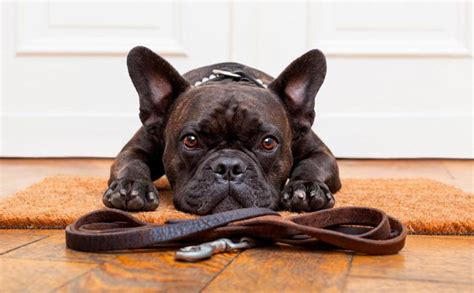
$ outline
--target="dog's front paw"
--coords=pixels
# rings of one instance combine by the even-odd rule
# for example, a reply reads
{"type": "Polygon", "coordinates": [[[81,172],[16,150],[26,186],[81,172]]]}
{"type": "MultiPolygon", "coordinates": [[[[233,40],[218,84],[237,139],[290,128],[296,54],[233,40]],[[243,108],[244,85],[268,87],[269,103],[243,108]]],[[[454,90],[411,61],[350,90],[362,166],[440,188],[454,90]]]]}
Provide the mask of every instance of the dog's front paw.
{"type": "Polygon", "coordinates": [[[151,181],[141,180],[119,179],[113,181],[103,195],[103,201],[104,205],[111,208],[115,208],[123,210],[138,211],[149,211],[154,210],[159,206],[158,191],[151,181]]]}
{"type": "Polygon", "coordinates": [[[335,200],[327,185],[321,182],[295,181],[290,181],[284,188],[281,194],[281,205],[283,209],[299,212],[308,211],[315,211],[323,209],[327,209],[333,207],[335,203],[335,200]]]}

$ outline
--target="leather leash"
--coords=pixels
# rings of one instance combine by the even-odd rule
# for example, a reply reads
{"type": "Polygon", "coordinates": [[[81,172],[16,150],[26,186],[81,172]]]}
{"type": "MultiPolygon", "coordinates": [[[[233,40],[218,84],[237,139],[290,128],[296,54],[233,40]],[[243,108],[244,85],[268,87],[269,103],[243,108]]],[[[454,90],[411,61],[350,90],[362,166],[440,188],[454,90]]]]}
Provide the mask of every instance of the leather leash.
{"type": "Polygon", "coordinates": [[[182,247],[195,244],[200,245],[181,248],[176,255],[179,260],[194,261],[209,257],[216,252],[252,247],[258,243],[278,243],[315,248],[327,248],[348,250],[354,252],[375,255],[395,254],[403,248],[408,230],[397,220],[374,208],[358,207],[342,207],[303,214],[286,218],[281,217],[276,211],[263,208],[249,208],[229,211],[205,216],[192,220],[169,221],[163,225],[150,224],[139,220],[124,211],[113,209],[102,209],[84,215],[66,228],[66,244],[68,248],[81,251],[94,252],[159,247],[182,247]],[[226,238],[241,239],[237,244],[226,238]]]}

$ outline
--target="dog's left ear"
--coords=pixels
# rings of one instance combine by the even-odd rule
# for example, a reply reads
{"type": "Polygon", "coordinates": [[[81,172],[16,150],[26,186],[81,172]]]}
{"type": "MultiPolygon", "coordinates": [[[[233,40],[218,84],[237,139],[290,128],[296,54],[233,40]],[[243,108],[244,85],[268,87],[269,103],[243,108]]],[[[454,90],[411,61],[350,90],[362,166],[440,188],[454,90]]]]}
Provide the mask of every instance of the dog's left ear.
{"type": "Polygon", "coordinates": [[[281,98],[290,115],[292,121],[293,133],[293,138],[297,139],[307,133],[311,128],[315,115],[314,108],[316,95],[325,78],[326,72],[326,60],[324,54],[320,51],[315,49],[306,53],[291,63],[268,87],[281,98]]]}

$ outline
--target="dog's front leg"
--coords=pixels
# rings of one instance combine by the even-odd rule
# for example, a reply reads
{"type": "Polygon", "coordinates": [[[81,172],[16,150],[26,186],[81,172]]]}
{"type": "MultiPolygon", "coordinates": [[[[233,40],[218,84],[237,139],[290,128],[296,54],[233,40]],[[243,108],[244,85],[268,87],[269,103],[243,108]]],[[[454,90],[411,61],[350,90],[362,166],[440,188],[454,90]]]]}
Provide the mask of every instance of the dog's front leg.
{"type": "Polygon", "coordinates": [[[125,146],[117,157],[111,169],[111,175],[109,181],[109,187],[103,197],[103,201],[106,206],[127,210],[155,210],[159,203],[157,190],[153,184],[154,180],[165,174],[162,161],[163,153],[163,133],[169,108],[180,94],[190,88],[189,84],[170,64],[150,50],[144,47],[134,47],[127,56],[127,64],[130,76],[139,96],[140,111],[139,116],[143,126],[125,146]]]}
{"type": "Polygon", "coordinates": [[[156,209],[159,204],[158,191],[152,182],[164,174],[163,167],[161,161],[161,148],[155,144],[141,128],[132,139],[127,144],[118,155],[111,168],[110,178],[108,183],[109,185],[103,196],[103,202],[107,207],[116,208],[124,210],[141,210],[146,211],[156,209]]]}
{"type": "Polygon", "coordinates": [[[335,203],[333,193],[337,192],[341,187],[337,163],[335,158],[329,150],[315,134],[311,132],[308,136],[298,143],[294,151],[296,156],[295,163],[288,182],[283,189],[281,196],[281,204],[284,209],[295,211],[314,211],[333,207],[335,203]]]}

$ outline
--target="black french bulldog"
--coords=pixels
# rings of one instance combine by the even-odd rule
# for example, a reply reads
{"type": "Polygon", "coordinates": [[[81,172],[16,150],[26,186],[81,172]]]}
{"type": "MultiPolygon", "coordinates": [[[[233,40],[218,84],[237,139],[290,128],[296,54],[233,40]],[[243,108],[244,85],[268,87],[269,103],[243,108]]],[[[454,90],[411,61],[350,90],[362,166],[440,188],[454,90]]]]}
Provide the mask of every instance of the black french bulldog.
{"type": "Polygon", "coordinates": [[[143,125],[121,151],[112,165],[109,186],[103,197],[103,203],[108,207],[137,211],[155,210],[159,205],[158,192],[152,182],[166,174],[174,192],[173,199],[175,207],[182,211],[201,215],[246,207],[263,207],[296,211],[313,211],[332,207],[335,201],[333,195],[341,187],[336,160],[328,148],[311,129],[315,114],[314,110],[315,96],[324,80],[326,72],[326,62],[321,50],[311,50],[294,61],[275,79],[261,71],[238,63],[220,63],[195,69],[181,76],[167,61],[145,47],[134,47],[127,57],[128,71],[139,96],[140,116],[143,125]]]}

